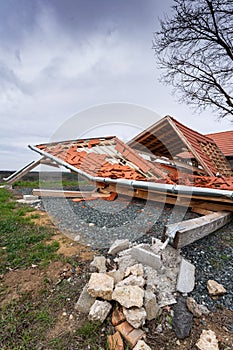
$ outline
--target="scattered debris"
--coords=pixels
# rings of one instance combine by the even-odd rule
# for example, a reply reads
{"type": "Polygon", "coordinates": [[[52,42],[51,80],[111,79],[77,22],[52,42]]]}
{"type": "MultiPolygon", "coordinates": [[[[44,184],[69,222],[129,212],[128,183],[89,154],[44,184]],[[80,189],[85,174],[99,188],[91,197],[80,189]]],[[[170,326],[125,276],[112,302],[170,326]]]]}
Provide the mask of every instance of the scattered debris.
{"type": "Polygon", "coordinates": [[[102,273],[92,273],[89,281],[87,289],[89,294],[93,297],[98,298],[96,297],[102,298],[105,300],[111,300],[112,298],[113,289],[114,285],[114,279],[106,274],[102,273]]]}
{"type": "Polygon", "coordinates": [[[210,295],[214,297],[214,296],[218,296],[226,294],[227,291],[226,290],[223,286],[224,285],[220,284],[217,282],[213,280],[208,280],[207,284],[207,288],[210,295]]]}
{"type": "Polygon", "coordinates": [[[174,316],[172,320],[172,325],[178,339],[183,339],[189,336],[192,328],[193,319],[193,315],[189,311],[186,305],[186,299],[183,297],[179,297],[177,302],[178,303],[173,306],[174,316]]]}
{"type": "MultiPolygon", "coordinates": [[[[90,279],[80,296],[75,308],[80,312],[89,313],[89,320],[104,320],[107,316],[113,306],[111,319],[116,332],[120,333],[110,336],[108,339],[110,349],[117,340],[119,343],[117,348],[121,349],[119,334],[133,347],[146,335],[142,328],[146,320],[152,320],[157,318],[162,311],[162,307],[171,305],[177,302],[177,285],[185,292],[192,290],[194,283],[194,266],[187,261],[180,257],[179,251],[169,246],[164,249],[160,249],[163,245],[161,241],[157,239],[153,239],[153,245],[132,244],[128,242],[125,250],[120,251],[113,261],[107,265],[105,257],[95,257],[91,265],[92,268],[99,269],[99,272],[91,273],[90,279]],[[156,256],[156,259],[160,261],[160,267],[152,262],[152,256],[156,256]],[[181,273],[183,282],[177,283],[177,279],[181,279],[181,273]],[[111,265],[115,267],[111,271],[111,265]],[[140,254],[135,254],[139,250],[140,254]],[[105,272],[100,272],[105,268],[105,272]],[[86,294],[90,294],[89,298],[86,294]]],[[[168,329],[172,324],[178,338],[183,339],[189,335],[192,325],[193,314],[190,313],[186,305],[186,299],[179,297],[177,305],[174,306],[174,316],[171,323],[168,318],[167,325],[168,329]]],[[[142,342],[137,345],[139,349],[148,349],[145,342],[142,342]]],[[[197,312],[195,308],[196,314],[201,315],[201,311],[197,312]]],[[[171,318],[173,312],[171,309],[171,318]]],[[[117,246],[116,242],[113,246],[117,246]]],[[[189,301],[190,305],[194,305],[189,301]]]]}
{"type": "Polygon", "coordinates": [[[75,309],[82,313],[87,314],[89,314],[90,310],[96,299],[89,294],[87,290],[88,286],[86,285],[85,285],[75,306],[75,309]]]}
{"type": "Polygon", "coordinates": [[[136,345],[133,349],[134,350],[151,350],[151,349],[143,340],[139,340],[136,345]]]}
{"type": "Polygon", "coordinates": [[[92,261],[90,265],[90,269],[92,272],[96,272],[105,273],[106,271],[106,258],[103,256],[94,256],[94,260],[92,261]]]}
{"type": "Polygon", "coordinates": [[[195,269],[194,265],[187,261],[186,259],[182,258],[180,266],[180,269],[178,277],[177,286],[177,290],[182,293],[187,293],[191,292],[194,288],[195,284],[195,269]]]}
{"type": "Polygon", "coordinates": [[[106,301],[96,300],[92,306],[91,308],[88,316],[89,320],[94,321],[98,321],[103,322],[107,317],[111,310],[112,306],[109,302],[106,301]]]}
{"type": "Polygon", "coordinates": [[[203,305],[199,305],[192,297],[187,297],[186,302],[187,307],[189,311],[194,315],[192,316],[199,318],[204,314],[204,315],[208,315],[209,313],[209,311],[207,307],[203,305]]]}
{"type": "Polygon", "coordinates": [[[128,239],[125,239],[121,240],[117,240],[113,243],[108,252],[108,254],[115,255],[120,252],[129,248],[129,241],[128,239]]]}
{"type": "Polygon", "coordinates": [[[219,350],[218,343],[215,333],[211,330],[203,330],[201,334],[200,338],[196,344],[197,348],[201,350],[219,350]]]}

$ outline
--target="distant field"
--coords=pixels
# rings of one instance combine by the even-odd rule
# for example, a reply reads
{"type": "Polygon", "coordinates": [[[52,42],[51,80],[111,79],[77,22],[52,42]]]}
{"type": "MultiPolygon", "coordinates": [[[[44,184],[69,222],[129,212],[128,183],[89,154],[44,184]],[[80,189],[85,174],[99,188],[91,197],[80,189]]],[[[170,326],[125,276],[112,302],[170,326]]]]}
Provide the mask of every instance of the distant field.
{"type": "MultiPolygon", "coordinates": [[[[81,183],[83,185],[90,183],[84,178],[80,178],[77,174],[65,172],[62,173],[53,171],[55,172],[49,172],[43,173],[41,177],[39,172],[30,172],[21,179],[13,184],[13,187],[25,187],[36,188],[43,187],[48,188],[59,187],[61,184],[61,175],[62,177],[62,185],[66,187],[74,187],[81,183]]],[[[3,178],[6,178],[15,172],[13,171],[0,171],[0,183],[5,184],[3,178]]]]}

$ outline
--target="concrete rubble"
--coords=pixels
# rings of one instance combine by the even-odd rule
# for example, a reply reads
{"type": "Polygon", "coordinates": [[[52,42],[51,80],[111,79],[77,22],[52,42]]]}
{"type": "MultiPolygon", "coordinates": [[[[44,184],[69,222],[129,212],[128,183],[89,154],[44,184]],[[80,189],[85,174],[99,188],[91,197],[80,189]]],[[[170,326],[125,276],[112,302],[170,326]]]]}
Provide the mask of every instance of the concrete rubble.
{"type": "Polygon", "coordinates": [[[218,341],[215,334],[212,330],[203,330],[199,339],[197,343],[196,344],[197,348],[201,350],[219,350],[218,341]]]}
{"type": "Polygon", "coordinates": [[[226,294],[227,291],[226,290],[223,286],[224,285],[220,284],[217,282],[213,280],[208,280],[207,284],[207,288],[210,295],[214,297],[217,296],[223,295],[226,294]]]}
{"type": "MultiPolygon", "coordinates": [[[[114,349],[114,343],[119,342],[116,348],[118,350],[122,350],[122,345],[119,337],[121,337],[130,344],[130,348],[141,349],[150,349],[145,342],[145,333],[143,329],[146,320],[150,321],[157,318],[162,311],[162,308],[177,303],[178,289],[183,293],[187,293],[193,289],[195,281],[194,274],[194,266],[187,261],[181,258],[180,251],[168,246],[164,249],[161,241],[154,238],[152,244],[132,244],[125,240],[119,240],[115,242],[109,250],[111,256],[111,260],[107,260],[104,256],[95,257],[91,265],[91,271],[96,271],[91,274],[90,279],[80,296],[76,306],[76,310],[88,314],[89,320],[99,320],[103,322],[109,314],[112,307],[112,323],[115,328],[115,334],[108,337],[108,341],[110,349],[114,349]],[[124,250],[120,249],[125,246],[124,250]]],[[[186,327],[184,333],[181,338],[186,337],[191,329],[186,327]]],[[[201,311],[196,311],[197,305],[192,310],[193,314],[201,315],[201,311]]],[[[194,316],[185,307],[190,319],[194,316]]],[[[194,305],[190,301],[189,305],[194,305]]]]}
{"type": "Polygon", "coordinates": [[[89,312],[88,319],[94,321],[99,321],[103,322],[105,320],[109,313],[112,307],[112,306],[109,302],[105,301],[96,300],[94,304],[92,306],[89,312]]]}

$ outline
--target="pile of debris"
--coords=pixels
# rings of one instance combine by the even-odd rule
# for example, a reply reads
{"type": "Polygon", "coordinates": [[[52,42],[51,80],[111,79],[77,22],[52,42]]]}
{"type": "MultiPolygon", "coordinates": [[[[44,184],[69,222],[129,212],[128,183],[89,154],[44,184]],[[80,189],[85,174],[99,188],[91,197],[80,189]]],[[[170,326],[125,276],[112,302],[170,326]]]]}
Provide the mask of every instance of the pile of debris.
{"type": "MultiPolygon", "coordinates": [[[[153,239],[152,244],[132,244],[127,240],[116,240],[109,250],[109,257],[101,256],[95,256],[90,267],[92,272],[89,281],[84,288],[75,306],[76,311],[88,315],[89,320],[103,322],[111,313],[111,321],[114,328],[114,333],[108,336],[109,350],[124,350],[124,341],[135,350],[151,350],[146,341],[145,321],[157,320],[164,308],[169,308],[173,304],[172,317],[172,326],[178,339],[183,339],[189,336],[192,326],[193,316],[198,317],[209,314],[209,310],[204,305],[198,305],[193,298],[186,295],[193,290],[195,283],[195,267],[181,256],[179,251],[169,246],[165,246],[159,239],[153,239]]],[[[210,295],[215,296],[227,293],[223,287],[214,281],[210,280],[207,286],[210,295]]],[[[203,332],[197,345],[199,349],[204,350],[206,342],[211,342],[209,338],[216,335],[203,332]]]]}

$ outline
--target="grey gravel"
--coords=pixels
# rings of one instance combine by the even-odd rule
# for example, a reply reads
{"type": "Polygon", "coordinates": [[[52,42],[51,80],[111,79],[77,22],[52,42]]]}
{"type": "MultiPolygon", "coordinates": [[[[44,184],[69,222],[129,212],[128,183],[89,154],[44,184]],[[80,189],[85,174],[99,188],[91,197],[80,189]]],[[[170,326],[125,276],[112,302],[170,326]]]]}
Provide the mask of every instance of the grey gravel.
{"type": "MultiPolygon", "coordinates": [[[[101,200],[90,201],[75,203],[70,199],[47,198],[42,200],[41,209],[47,211],[59,229],[73,239],[77,237],[86,244],[103,253],[107,253],[110,246],[116,239],[128,239],[132,242],[143,243],[151,243],[152,237],[160,238],[165,224],[177,222],[199,216],[191,212],[184,213],[183,209],[178,207],[174,209],[170,206],[166,206],[143,200],[135,199],[130,199],[120,195],[116,200],[112,202],[101,200]]],[[[225,307],[233,311],[233,285],[232,281],[233,263],[233,221],[216,232],[182,249],[182,255],[195,265],[196,269],[195,277],[196,279],[194,290],[188,295],[193,297],[198,303],[207,306],[209,309],[225,307]],[[215,300],[209,296],[206,287],[208,279],[213,279],[220,283],[226,288],[227,292],[224,296],[219,297],[215,300]]],[[[21,194],[31,194],[30,189],[21,189],[21,194]]]]}

